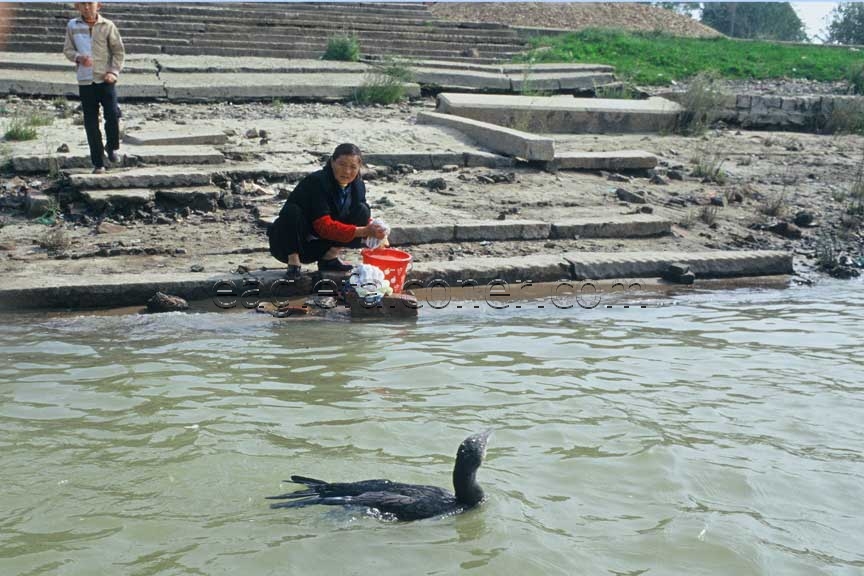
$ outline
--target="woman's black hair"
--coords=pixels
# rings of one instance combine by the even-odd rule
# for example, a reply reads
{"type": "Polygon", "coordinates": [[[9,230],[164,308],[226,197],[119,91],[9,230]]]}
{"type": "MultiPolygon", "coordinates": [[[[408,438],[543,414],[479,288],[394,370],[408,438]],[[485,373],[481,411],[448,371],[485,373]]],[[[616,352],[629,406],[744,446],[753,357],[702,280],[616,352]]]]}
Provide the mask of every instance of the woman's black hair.
{"type": "Polygon", "coordinates": [[[342,143],[336,147],[331,157],[331,160],[335,160],[342,156],[356,156],[360,157],[362,163],[362,154],[360,149],[356,145],[349,143],[342,143]]]}

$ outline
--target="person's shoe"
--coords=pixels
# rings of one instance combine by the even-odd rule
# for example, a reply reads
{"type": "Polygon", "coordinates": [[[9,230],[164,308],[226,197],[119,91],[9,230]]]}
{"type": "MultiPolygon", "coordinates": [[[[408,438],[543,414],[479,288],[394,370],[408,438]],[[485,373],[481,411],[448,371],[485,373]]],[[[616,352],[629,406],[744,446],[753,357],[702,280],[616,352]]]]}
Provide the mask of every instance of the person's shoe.
{"type": "Polygon", "coordinates": [[[117,154],[115,150],[111,150],[107,151],[107,157],[109,161],[113,164],[117,164],[119,163],[119,159],[117,154]]]}
{"type": "Polygon", "coordinates": [[[297,265],[291,265],[289,264],[285,275],[286,279],[291,280],[298,280],[302,277],[301,266],[297,265]]]}
{"type": "Polygon", "coordinates": [[[318,271],[335,272],[347,272],[353,269],[353,265],[343,262],[338,258],[339,257],[327,260],[318,260],[318,271]]]}
{"type": "Polygon", "coordinates": [[[92,171],[93,174],[101,174],[106,172],[106,168],[103,166],[96,166],[92,171]]]}

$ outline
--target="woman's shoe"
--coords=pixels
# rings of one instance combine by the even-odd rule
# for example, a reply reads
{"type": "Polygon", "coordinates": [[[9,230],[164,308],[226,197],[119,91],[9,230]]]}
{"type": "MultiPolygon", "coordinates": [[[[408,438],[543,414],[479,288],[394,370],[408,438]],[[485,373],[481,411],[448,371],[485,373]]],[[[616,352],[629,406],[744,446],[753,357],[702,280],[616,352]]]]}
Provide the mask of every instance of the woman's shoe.
{"type": "Polygon", "coordinates": [[[291,265],[289,264],[287,268],[286,275],[285,275],[288,280],[298,280],[302,277],[301,266],[299,265],[291,265]]]}
{"type": "Polygon", "coordinates": [[[318,261],[318,270],[324,272],[347,272],[353,269],[353,265],[343,262],[338,257],[333,259],[323,260],[324,259],[318,261]]]}

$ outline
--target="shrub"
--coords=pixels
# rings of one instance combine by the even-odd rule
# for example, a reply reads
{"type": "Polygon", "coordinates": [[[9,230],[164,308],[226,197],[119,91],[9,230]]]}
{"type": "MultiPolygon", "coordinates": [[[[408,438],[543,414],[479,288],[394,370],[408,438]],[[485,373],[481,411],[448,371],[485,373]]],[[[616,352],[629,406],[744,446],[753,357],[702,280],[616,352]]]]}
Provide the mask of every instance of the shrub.
{"type": "Polygon", "coordinates": [[[4,138],[9,141],[23,141],[36,139],[37,135],[36,129],[32,126],[27,124],[26,120],[19,117],[11,119],[7,126],[6,130],[4,134],[4,138]]]}
{"type": "Polygon", "coordinates": [[[360,52],[359,42],[354,36],[338,36],[329,39],[327,45],[325,52],[321,59],[328,60],[357,62],[359,60],[360,52]]]}
{"type": "Polygon", "coordinates": [[[376,66],[367,74],[363,83],[355,92],[355,99],[362,104],[390,104],[403,100],[405,96],[405,83],[413,80],[413,74],[407,63],[393,59],[388,59],[381,65],[376,66]]]}
{"type": "Polygon", "coordinates": [[[845,79],[849,85],[849,89],[852,94],[864,95],[864,63],[861,62],[850,65],[845,75],[845,79]]]}
{"type": "Polygon", "coordinates": [[[691,79],[687,90],[683,96],[680,103],[683,109],[678,118],[677,131],[686,135],[697,135],[703,133],[717,117],[717,111],[722,106],[725,95],[717,89],[715,85],[718,78],[717,74],[709,71],[699,73],[691,79]]]}

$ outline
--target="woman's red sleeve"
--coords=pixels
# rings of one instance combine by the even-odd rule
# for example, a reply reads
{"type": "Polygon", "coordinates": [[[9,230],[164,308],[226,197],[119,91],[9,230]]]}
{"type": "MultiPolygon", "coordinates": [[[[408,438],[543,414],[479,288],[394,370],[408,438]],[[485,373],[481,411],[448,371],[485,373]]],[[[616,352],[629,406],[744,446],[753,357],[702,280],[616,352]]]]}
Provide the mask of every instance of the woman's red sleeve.
{"type": "Polygon", "coordinates": [[[320,217],[312,222],[312,226],[317,236],[323,239],[330,240],[342,243],[348,243],[352,241],[357,227],[353,225],[340,222],[335,220],[328,214],[320,217]]]}

